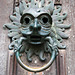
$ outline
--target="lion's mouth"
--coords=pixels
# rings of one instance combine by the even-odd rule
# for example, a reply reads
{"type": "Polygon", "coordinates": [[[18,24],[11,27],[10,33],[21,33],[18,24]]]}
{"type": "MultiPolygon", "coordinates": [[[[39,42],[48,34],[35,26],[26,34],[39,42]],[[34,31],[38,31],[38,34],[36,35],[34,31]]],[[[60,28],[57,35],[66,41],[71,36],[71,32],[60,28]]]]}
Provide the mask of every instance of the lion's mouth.
{"type": "Polygon", "coordinates": [[[27,40],[28,43],[35,44],[41,44],[45,42],[45,38],[50,35],[48,34],[50,33],[41,32],[41,31],[37,34],[33,34],[33,33],[29,31],[30,32],[26,31],[28,32],[21,31],[23,35],[27,40]]]}
{"type": "Polygon", "coordinates": [[[32,42],[40,42],[41,40],[41,36],[32,36],[30,37],[31,41],[32,42]]]}
{"type": "Polygon", "coordinates": [[[43,36],[45,35],[41,36],[43,35],[33,35],[29,34],[31,35],[23,35],[27,40],[28,43],[33,44],[41,44],[45,42],[45,38],[50,35],[43,36]]]}
{"type": "Polygon", "coordinates": [[[30,35],[32,36],[27,36],[27,41],[32,44],[42,44],[44,41],[44,37],[37,35],[30,35]]]}

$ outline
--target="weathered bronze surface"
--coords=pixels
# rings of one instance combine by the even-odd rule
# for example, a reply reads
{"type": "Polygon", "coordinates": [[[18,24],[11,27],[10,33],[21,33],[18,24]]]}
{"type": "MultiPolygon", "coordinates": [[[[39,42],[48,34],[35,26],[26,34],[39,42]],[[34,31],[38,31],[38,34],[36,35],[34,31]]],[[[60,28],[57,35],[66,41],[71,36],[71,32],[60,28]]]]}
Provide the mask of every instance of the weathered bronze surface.
{"type": "Polygon", "coordinates": [[[15,7],[15,11],[14,11],[13,15],[10,16],[10,20],[13,22],[5,24],[4,23],[4,28],[8,28],[9,29],[8,36],[9,37],[10,37],[12,41],[10,45],[9,44],[9,49],[12,50],[14,50],[16,57],[20,65],[25,69],[32,72],[39,72],[44,70],[50,66],[53,62],[56,56],[57,54],[58,56],[58,48],[64,49],[67,47],[64,45],[62,45],[63,39],[67,39],[68,37],[68,35],[64,33],[65,31],[65,29],[70,28],[71,25],[64,25],[63,23],[67,16],[67,15],[65,12],[62,16],[61,14],[61,12],[60,14],[62,8],[60,7],[62,6],[57,6],[55,9],[54,4],[51,0],[49,0],[45,2],[45,0],[37,1],[39,0],[33,1],[35,0],[28,0],[28,2],[26,2],[22,0],[19,5],[19,7],[15,7]],[[28,67],[27,65],[23,64],[23,62],[22,62],[20,57],[22,56],[21,54],[25,52],[27,55],[27,59],[30,63],[32,61],[31,57],[33,56],[31,55],[35,55],[34,54],[39,56],[40,60],[45,61],[44,54],[45,53],[49,53],[51,54],[51,58],[49,62],[44,66],[38,69],[37,67],[37,69],[28,67]]]}

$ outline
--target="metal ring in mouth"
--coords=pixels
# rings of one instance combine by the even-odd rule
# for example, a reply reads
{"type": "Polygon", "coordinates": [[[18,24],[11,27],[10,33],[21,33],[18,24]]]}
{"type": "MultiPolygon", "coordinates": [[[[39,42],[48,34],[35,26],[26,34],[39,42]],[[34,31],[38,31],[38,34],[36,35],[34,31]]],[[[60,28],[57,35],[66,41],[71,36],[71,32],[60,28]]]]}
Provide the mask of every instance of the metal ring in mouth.
{"type": "Polygon", "coordinates": [[[56,56],[56,52],[54,50],[52,53],[50,61],[45,65],[39,68],[33,68],[26,65],[21,61],[20,54],[18,50],[16,53],[16,56],[17,60],[21,67],[22,67],[27,70],[31,72],[40,72],[50,67],[54,60],[56,56]]]}

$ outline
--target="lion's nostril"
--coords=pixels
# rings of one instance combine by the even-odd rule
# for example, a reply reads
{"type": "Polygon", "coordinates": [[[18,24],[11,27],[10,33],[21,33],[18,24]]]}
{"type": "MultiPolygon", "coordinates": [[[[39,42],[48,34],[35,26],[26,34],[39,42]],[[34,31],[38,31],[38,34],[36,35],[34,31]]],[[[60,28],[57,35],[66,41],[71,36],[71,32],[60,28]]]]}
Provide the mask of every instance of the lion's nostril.
{"type": "Polygon", "coordinates": [[[37,32],[41,30],[41,25],[37,25],[36,28],[34,25],[30,25],[29,29],[31,29],[29,30],[34,32],[35,31],[36,32],[37,30],[37,32]]]}
{"type": "Polygon", "coordinates": [[[41,26],[39,24],[38,28],[39,32],[41,30],[41,26]]]}
{"type": "Polygon", "coordinates": [[[31,32],[33,30],[33,26],[31,24],[29,28],[30,30],[31,32]]]}

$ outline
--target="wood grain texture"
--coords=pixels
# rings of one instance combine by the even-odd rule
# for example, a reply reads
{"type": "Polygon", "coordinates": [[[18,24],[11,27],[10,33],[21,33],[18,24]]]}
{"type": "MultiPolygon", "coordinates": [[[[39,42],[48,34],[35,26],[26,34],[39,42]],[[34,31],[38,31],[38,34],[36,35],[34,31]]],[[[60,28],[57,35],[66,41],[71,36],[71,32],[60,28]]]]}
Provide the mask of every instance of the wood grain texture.
{"type": "Polygon", "coordinates": [[[65,23],[70,24],[72,24],[71,29],[65,32],[69,35],[69,39],[64,42],[67,46],[66,53],[66,67],[67,75],[75,75],[75,64],[74,66],[75,62],[75,0],[64,0],[62,2],[64,3],[62,5],[63,9],[62,7],[63,12],[67,12],[68,14],[67,21],[66,19],[65,23]]]}
{"type": "Polygon", "coordinates": [[[8,46],[10,42],[10,41],[7,36],[7,31],[3,30],[3,24],[10,22],[9,21],[9,16],[12,12],[12,0],[0,0],[0,75],[6,75],[6,68],[7,70],[6,66],[7,58],[8,46]]]}
{"type": "MultiPolygon", "coordinates": [[[[62,0],[62,12],[67,12],[68,14],[68,16],[65,22],[63,23],[68,24],[72,24],[71,29],[70,29],[65,32],[69,35],[69,39],[68,40],[64,40],[64,44],[68,45],[67,46],[66,53],[66,71],[67,75],[75,75],[75,64],[74,66],[75,62],[75,0],[62,0]]],[[[8,46],[10,42],[10,41],[7,36],[7,30],[3,30],[3,24],[10,22],[9,21],[9,15],[12,14],[13,5],[11,4],[13,4],[13,0],[0,0],[0,75],[6,75],[6,64],[7,56],[8,46]]],[[[56,66],[55,61],[52,66],[48,69],[41,74],[43,75],[56,75],[56,66]]],[[[23,69],[18,65],[17,74],[18,75],[28,75],[28,72],[27,71],[23,69]]],[[[39,64],[43,64],[41,63],[39,62],[39,64]]],[[[35,74],[33,75],[37,75],[39,74],[35,74]]],[[[32,65],[36,66],[33,64],[32,64],[32,65]]]]}

